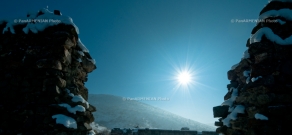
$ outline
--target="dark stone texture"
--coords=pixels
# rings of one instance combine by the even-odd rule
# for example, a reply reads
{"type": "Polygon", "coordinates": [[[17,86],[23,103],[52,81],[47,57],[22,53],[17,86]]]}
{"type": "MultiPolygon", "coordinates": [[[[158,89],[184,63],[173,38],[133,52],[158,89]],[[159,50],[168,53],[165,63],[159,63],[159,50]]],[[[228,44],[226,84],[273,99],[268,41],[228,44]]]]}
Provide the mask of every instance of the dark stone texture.
{"type": "MultiPolygon", "coordinates": [[[[18,134],[25,135],[45,135],[86,135],[92,128],[89,124],[95,120],[91,112],[96,111],[95,107],[90,105],[88,109],[85,103],[77,103],[72,101],[68,91],[76,96],[79,95],[87,101],[88,91],[84,85],[88,73],[93,71],[96,67],[89,59],[92,59],[89,53],[83,56],[80,55],[71,57],[71,53],[81,51],[77,44],[78,39],[78,35],[74,26],[72,25],[60,23],[46,28],[42,31],[38,31],[38,33],[34,33],[30,30],[27,34],[22,30],[28,23],[21,23],[13,26],[15,34],[10,31],[1,33],[8,23],[4,21],[0,21],[0,63],[2,63],[0,70],[0,108],[1,114],[0,119],[0,135],[14,135],[18,134]],[[51,117],[56,114],[62,114],[72,118],[77,122],[77,129],[68,128],[61,124],[57,124],[55,119],[51,117]],[[69,106],[74,107],[79,104],[85,108],[85,112],[79,112],[73,113],[68,111],[68,109],[57,104],[65,104],[69,106]],[[87,60],[77,71],[75,65],[82,65],[77,59],[82,59],[87,60]]],[[[62,15],[59,10],[55,10],[53,14],[60,16],[62,15]]],[[[46,12],[39,11],[36,16],[42,16],[46,12]]],[[[28,14],[27,16],[32,16],[28,14]]]]}
{"type": "MultiPolygon", "coordinates": [[[[248,38],[246,45],[250,58],[243,58],[235,69],[229,70],[227,79],[232,81],[227,85],[228,91],[224,97],[224,100],[228,100],[232,97],[233,91],[230,91],[231,88],[237,88],[237,94],[232,106],[236,106],[239,105],[244,106],[244,113],[236,113],[237,115],[236,119],[229,119],[229,125],[225,125],[225,118],[229,117],[227,113],[228,108],[223,108],[219,106],[213,107],[214,116],[221,117],[218,122],[214,122],[217,127],[216,133],[222,133],[226,135],[263,135],[286,134],[290,132],[289,127],[291,127],[292,113],[292,58],[292,45],[280,45],[263,35],[260,42],[250,43],[248,38]],[[268,118],[268,120],[257,119],[254,114],[261,114],[268,118]],[[243,74],[246,70],[251,71],[249,75],[245,76],[243,74]],[[261,77],[256,80],[257,77],[261,77]]],[[[277,35],[284,40],[292,35],[292,22],[288,18],[284,18],[280,16],[271,16],[266,18],[264,22],[259,22],[253,29],[251,33],[254,34],[262,28],[269,28],[277,35]],[[280,19],[286,22],[285,24],[267,22],[269,20],[275,20],[280,19]]],[[[273,10],[288,9],[292,9],[292,3],[290,2],[272,1],[265,6],[260,13],[261,14],[273,10]]]]}
{"type": "Polygon", "coordinates": [[[226,117],[228,114],[228,110],[229,106],[215,106],[217,107],[213,107],[213,114],[214,118],[219,117],[226,117]]]}

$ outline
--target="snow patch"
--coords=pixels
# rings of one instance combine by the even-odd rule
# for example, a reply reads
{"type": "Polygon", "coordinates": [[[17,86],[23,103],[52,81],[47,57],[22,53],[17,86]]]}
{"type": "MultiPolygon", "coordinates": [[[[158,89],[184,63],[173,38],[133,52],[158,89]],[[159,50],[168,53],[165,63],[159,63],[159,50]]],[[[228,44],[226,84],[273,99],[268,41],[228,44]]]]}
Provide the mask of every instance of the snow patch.
{"type": "Polygon", "coordinates": [[[46,27],[57,25],[61,23],[70,25],[74,26],[77,33],[78,34],[79,34],[79,30],[78,28],[73,22],[72,18],[68,16],[55,15],[54,13],[45,8],[39,10],[44,13],[44,14],[37,16],[38,13],[37,12],[29,13],[30,16],[28,17],[16,19],[12,19],[7,23],[5,28],[3,29],[3,33],[9,30],[10,28],[10,32],[14,34],[15,34],[15,32],[13,26],[20,24],[25,23],[27,24],[25,28],[23,28],[23,32],[27,34],[28,34],[29,31],[32,31],[34,33],[38,33],[39,31],[43,31],[46,27]]]}
{"type": "Polygon", "coordinates": [[[89,51],[81,41],[79,38],[78,41],[77,45],[81,48],[83,52],[87,52],[88,54],[89,51]]]}
{"type": "Polygon", "coordinates": [[[237,118],[237,114],[240,113],[244,113],[245,107],[241,105],[237,105],[233,111],[224,119],[222,120],[223,124],[227,126],[228,127],[230,127],[230,120],[236,120],[237,118]]]}
{"type": "Polygon", "coordinates": [[[89,108],[89,103],[80,95],[74,95],[72,99],[73,102],[81,102],[86,104],[87,108],[89,108]]]}
{"type": "Polygon", "coordinates": [[[229,107],[228,112],[232,112],[235,108],[234,105],[233,107],[229,107]]]}
{"type": "Polygon", "coordinates": [[[259,77],[254,77],[250,80],[253,82],[257,81],[259,78],[262,78],[262,76],[257,76],[259,77]]]}
{"type": "Polygon", "coordinates": [[[84,55],[83,51],[78,51],[78,52],[81,56],[85,56],[84,55]]]}
{"type": "Polygon", "coordinates": [[[96,64],[95,59],[89,59],[87,57],[87,61],[88,60],[92,63],[95,64],[95,62],[96,64]]]}
{"type": "Polygon", "coordinates": [[[247,76],[246,80],[246,84],[248,84],[250,81],[250,72],[252,71],[246,70],[243,72],[243,74],[246,78],[247,76]]]}
{"type": "Polygon", "coordinates": [[[257,113],[255,115],[256,120],[257,119],[264,120],[268,120],[268,117],[265,116],[261,114],[257,113]]]}
{"type": "Polygon", "coordinates": [[[77,124],[75,120],[75,119],[72,118],[62,114],[55,114],[57,115],[53,115],[52,118],[55,119],[56,117],[56,123],[58,124],[62,124],[66,127],[68,128],[72,128],[77,129],[77,124]]]}
{"type": "Polygon", "coordinates": [[[80,102],[85,103],[87,107],[85,108],[89,108],[89,103],[80,95],[74,95],[72,92],[71,94],[69,89],[66,89],[66,90],[70,97],[71,95],[72,99],[71,98],[72,102],[80,102]]]}
{"type": "Polygon", "coordinates": [[[233,107],[233,103],[236,99],[238,95],[238,90],[236,88],[232,87],[231,86],[230,91],[232,90],[232,94],[230,99],[229,97],[229,99],[224,101],[221,105],[227,105],[231,107],[232,105],[233,107]]]}
{"type": "Polygon", "coordinates": [[[250,71],[249,70],[245,70],[243,73],[243,74],[245,77],[249,77],[250,75],[250,71]]]}
{"type": "Polygon", "coordinates": [[[91,129],[88,133],[88,135],[96,135],[94,131],[92,130],[91,129]]]}
{"type": "Polygon", "coordinates": [[[74,97],[74,94],[70,93],[70,90],[66,89],[66,90],[69,95],[69,96],[74,97]]]}
{"type": "Polygon", "coordinates": [[[250,81],[250,77],[247,77],[246,82],[247,85],[250,81]]]}
{"type": "Polygon", "coordinates": [[[286,9],[274,10],[270,10],[261,14],[259,17],[259,20],[263,20],[269,17],[285,17],[283,18],[290,20],[291,22],[292,18],[291,13],[292,15],[292,10],[290,9],[288,9],[284,8],[286,9]]]}
{"type": "Polygon", "coordinates": [[[292,36],[289,37],[283,40],[282,38],[275,34],[273,32],[270,28],[266,27],[259,29],[256,33],[251,36],[250,40],[250,44],[257,42],[260,42],[263,35],[265,35],[270,41],[275,42],[280,45],[291,45],[292,43],[292,36]]]}
{"type": "Polygon", "coordinates": [[[78,62],[82,62],[81,58],[78,58],[77,60],[78,62]]]}
{"type": "Polygon", "coordinates": [[[91,123],[90,124],[90,125],[93,130],[90,131],[93,131],[94,130],[98,132],[99,133],[109,132],[107,128],[102,126],[99,126],[97,123],[93,122],[91,123]]]}
{"type": "Polygon", "coordinates": [[[62,104],[57,104],[60,106],[67,108],[67,111],[71,113],[76,114],[76,111],[83,112],[85,112],[85,108],[83,106],[79,105],[75,106],[76,107],[72,107],[68,104],[64,103],[62,104]]]}

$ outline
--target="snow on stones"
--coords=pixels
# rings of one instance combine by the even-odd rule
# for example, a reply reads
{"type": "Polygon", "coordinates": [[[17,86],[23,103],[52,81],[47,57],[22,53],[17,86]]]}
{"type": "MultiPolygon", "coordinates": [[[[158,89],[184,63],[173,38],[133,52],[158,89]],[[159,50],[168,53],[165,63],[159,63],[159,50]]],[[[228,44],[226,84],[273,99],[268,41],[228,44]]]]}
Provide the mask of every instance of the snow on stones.
{"type": "Polygon", "coordinates": [[[257,113],[256,112],[255,117],[256,119],[263,120],[268,120],[268,117],[265,116],[261,114],[257,113]]]}
{"type": "Polygon", "coordinates": [[[238,90],[236,88],[232,87],[233,88],[230,88],[229,92],[232,92],[231,96],[232,97],[224,101],[221,105],[228,105],[229,107],[228,112],[232,112],[234,109],[233,104],[236,99],[238,95],[238,90]]]}
{"type": "Polygon", "coordinates": [[[88,134],[89,135],[96,135],[94,131],[92,130],[90,130],[88,134]]]}
{"type": "Polygon", "coordinates": [[[95,130],[96,131],[99,133],[103,133],[107,131],[108,129],[105,127],[101,126],[94,122],[90,123],[90,127],[93,129],[91,131],[95,130]]]}
{"type": "Polygon", "coordinates": [[[263,20],[269,17],[284,17],[286,19],[291,21],[292,20],[292,16],[291,13],[292,15],[292,10],[290,9],[288,9],[284,8],[286,9],[274,10],[270,10],[266,12],[264,12],[264,13],[260,15],[258,19],[261,20],[263,20]]]}
{"type": "Polygon", "coordinates": [[[83,51],[78,51],[78,52],[81,56],[85,56],[84,55],[83,51]]]}
{"type": "Polygon", "coordinates": [[[254,28],[246,46],[248,47],[248,51],[244,52],[239,65],[234,65],[227,73],[230,84],[227,85],[228,91],[224,97],[224,101],[220,106],[213,107],[214,118],[221,117],[215,124],[217,127],[216,132],[228,135],[237,134],[256,134],[260,133],[267,134],[283,134],[289,132],[289,127],[286,123],[291,122],[292,98],[291,89],[291,72],[292,66],[291,62],[292,54],[292,34],[290,29],[292,24],[292,11],[291,9],[292,3],[286,3],[291,1],[283,0],[279,0],[276,2],[272,2],[265,6],[260,13],[258,24],[254,28]],[[234,88],[230,89],[232,87],[236,87],[238,90],[236,95],[234,95],[234,88]],[[222,115],[218,115],[219,111],[223,112],[222,115]],[[286,127],[284,128],[274,128],[276,127],[286,127]],[[217,109],[221,106],[221,110],[217,109]],[[263,122],[259,122],[259,120],[263,120],[263,122]]]}
{"type": "Polygon", "coordinates": [[[86,108],[89,108],[89,103],[80,95],[74,95],[72,99],[70,99],[74,102],[81,102],[86,104],[86,108]]]}
{"type": "Polygon", "coordinates": [[[249,70],[245,70],[243,73],[244,76],[247,77],[246,79],[246,83],[247,85],[250,81],[250,71],[249,70]]]}
{"type": "Polygon", "coordinates": [[[70,90],[69,89],[65,89],[69,96],[74,97],[74,94],[70,93],[70,90]]]}
{"type": "Polygon", "coordinates": [[[57,120],[56,121],[57,124],[61,124],[68,128],[72,128],[77,129],[77,122],[75,121],[76,120],[72,118],[62,114],[55,114],[57,115],[53,115],[52,118],[57,120]]]}
{"type": "Polygon", "coordinates": [[[91,63],[96,64],[95,59],[86,59],[89,60],[91,63]]]}
{"type": "Polygon", "coordinates": [[[17,133],[30,134],[33,129],[35,134],[41,134],[51,132],[48,134],[63,134],[64,132],[68,134],[87,134],[92,128],[88,125],[95,120],[92,112],[96,111],[95,107],[90,105],[83,97],[88,97],[88,92],[84,84],[87,79],[87,75],[96,68],[94,61],[91,57],[88,50],[78,38],[79,31],[73,22],[72,18],[63,15],[57,10],[51,12],[47,9],[41,9],[40,11],[28,13],[26,17],[0,21],[2,27],[0,28],[1,39],[6,39],[1,43],[1,47],[10,49],[2,49],[0,62],[5,64],[0,69],[0,80],[4,80],[8,82],[14,82],[1,87],[4,91],[12,91],[5,94],[0,94],[1,98],[13,97],[17,99],[13,108],[16,113],[2,111],[12,107],[9,102],[2,104],[0,109],[8,119],[2,119],[3,123],[8,123],[5,128],[0,128],[3,133],[19,134],[17,133]],[[9,127],[14,127],[13,123],[18,123],[26,126],[20,126],[17,131],[9,127]],[[65,128],[58,126],[61,124],[70,129],[70,133],[65,128]],[[50,118],[57,119],[53,122],[50,118]],[[16,117],[20,119],[9,119],[16,117]],[[78,120],[78,126],[76,122],[78,120]],[[84,124],[84,127],[80,124],[84,124]]]}
{"type": "Polygon", "coordinates": [[[78,41],[77,45],[81,48],[83,52],[87,52],[88,54],[89,51],[81,41],[79,38],[78,41]]]}
{"type": "Polygon", "coordinates": [[[79,57],[77,60],[78,62],[82,62],[82,61],[79,57]]]}
{"type": "Polygon", "coordinates": [[[61,103],[63,104],[58,104],[59,106],[67,108],[67,111],[71,113],[76,114],[76,111],[83,112],[85,112],[85,108],[83,106],[79,105],[75,106],[76,107],[71,107],[70,105],[66,103],[61,103]]]}
{"type": "Polygon", "coordinates": [[[262,78],[262,76],[257,76],[259,77],[254,77],[250,80],[253,82],[257,81],[259,78],[262,78]]]}
{"type": "Polygon", "coordinates": [[[243,74],[245,77],[249,77],[250,75],[250,71],[249,70],[245,70],[243,73],[243,74]]]}
{"type": "MultiPolygon", "coordinates": [[[[77,44],[79,47],[80,49],[81,47],[82,52],[80,52],[78,51],[79,54],[83,56],[84,56],[84,53],[83,52],[89,53],[89,51],[81,41],[79,38],[77,44]]],[[[95,59],[91,59],[87,58],[87,60],[94,64],[95,64],[95,59]]]]}
{"type": "Polygon", "coordinates": [[[72,102],[81,102],[86,104],[86,108],[89,108],[89,103],[80,95],[75,95],[72,93],[70,93],[70,90],[66,89],[66,93],[67,91],[68,95],[72,97],[72,100],[71,98],[72,102]]]}
{"type": "Polygon", "coordinates": [[[222,121],[225,126],[230,127],[230,120],[236,120],[237,118],[237,114],[240,113],[244,113],[245,107],[242,105],[237,105],[229,115],[224,119],[222,121]]]}
{"type": "Polygon", "coordinates": [[[13,26],[20,24],[26,23],[27,24],[25,28],[23,28],[23,32],[27,34],[30,31],[34,33],[39,33],[37,32],[42,31],[48,27],[51,26],[57,25],[61,23],[70,25],[74,26],[77,33],[78,34],[79,34],[79,30],[78,28],[73,22],[72,18],[67,16],[57,15],[47,9],[44,8],[39,11],[39,12],[44,13],[38,16],[36,15],[39,13],[30,13],[28,14],[29,16],[25,18],[11,19],[7,24],[3,31],[3,33],[9,30],[10,28],[10,32],[14,34],[15,34],[13,26]]]}
{"type": "Polygon", "coordinates": [[[27,34],[29,30],[33,32],[34,33],[38,33],[36,32],[42,31],[46,28],[50,26],[57,25],[60,23],[62,23],[74,26],[77,33],[77,34],[79,33],[79,29],[78,28],[73,22],[72,18],[67,16],[56,15],[52,12],[51,12],[47,9],[41,9],[41,12],[45,14],[41,15],[37,16],[39,17],[32,16],[28,19],[32,19],[34,23],[31,22],[27,24],[27,25],[24,29],[23,27],[23,31],[27,34]]]}
{"type": "Polygon", "coordinates": [[[275,42],[280,45],[292,45],[292,36],[289,37],[285,39],[283,39],[277,35],[275,34],[274,33],[270,28],[266,27],[259,29],[256,33],[251,36],[250,40],[250,44],[257,42],[260,42],[262,38],[263,35],[265,35],[270,41],[275,42]]]}
{"type": "MultiPolygon", "coordinates": [[[[266,27],[259,29],[255,34],[251,35],[250,42],[250,44],[257,42],[260,42],[263,35],[265,35],[270,41],[275,42],[280,45],[291,45],[292,43],[292,36],[289,37],[285,39],[283,39],[274,33],[270,28],[266,27]]],[[[290,9],[284,8],[286,9],[274,10],[270,10],[266,12],[265,12],[259,16],[259,20],[263,20],[268,18],[269,17],[283,17],[288,20],[291,21],[292,21],[292,10],[290,9]]],[[[286,22],[280,19],[276,19],[276,21],[282,25],[286,23],[286,22]]],[[[259,21],[258,23],[260,23],[259,21]]]]}

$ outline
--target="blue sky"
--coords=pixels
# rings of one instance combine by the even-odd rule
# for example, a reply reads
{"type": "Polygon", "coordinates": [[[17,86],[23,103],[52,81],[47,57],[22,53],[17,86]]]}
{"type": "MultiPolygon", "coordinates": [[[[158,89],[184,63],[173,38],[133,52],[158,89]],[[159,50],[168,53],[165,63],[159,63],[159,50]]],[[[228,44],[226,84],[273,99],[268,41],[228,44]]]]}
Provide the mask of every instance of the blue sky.
{"type": "Polygon", "coordinates": [[[232,23],[231,19],[257,19],[260,11],[267,4],[268,0],[183,0],[89,0],[85,2],[68,0],[59,2],[55,0],[47,1],[40,1],[32,0],[28,1],[10,0],[2,0],[0,8],[0,19],[9,18],[25,17],[27,11],[37,11],[48,6],[51,11],[58,9],[65,15],[72,17],[74,22],[78,27],[80,31],[79,36],[83,43],[89,50],[91,55],[96,61],[97,69],[89,74],[89,79],[86,86],[91,94],[110,94],[125,97],[135,98],[136,97],[165,97],[171,99],[168,101],[141,101],[169,111],[187,118],[204,123],[214,123],[217,119],[213,118],[212,107],[219,105],[223,102],[223,97],[227,91],[226,86],[229,82],[227,78],[227,72],[231,66],[239,62],[243,52],[247,49],[245,45],[255,24],[251,22],[240,23],[236,22],[232,23]],[[194,72],[193,76],[196,83],[187,89],[183,87],[177,87],[178,81],[173,79],[177,74],[177,70],[187,68],[194,72]]]}

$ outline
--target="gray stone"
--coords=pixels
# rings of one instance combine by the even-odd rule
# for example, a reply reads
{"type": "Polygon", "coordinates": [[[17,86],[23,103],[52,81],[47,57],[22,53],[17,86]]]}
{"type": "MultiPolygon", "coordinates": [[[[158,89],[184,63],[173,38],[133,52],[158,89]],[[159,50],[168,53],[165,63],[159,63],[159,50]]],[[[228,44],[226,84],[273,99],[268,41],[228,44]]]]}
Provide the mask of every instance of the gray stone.
{"type": "Polygon", "coordinates": [[[216,126],[223,126],[223,122],[219,122],[217,121],[213,124],[216,126]]]}
{"type": "Polygon", "coordinates": [[[229,106],[215,106],[217,107],[213,107],[213,114],[214,118],[219,117],[225,117],[229,114],[228,113],[229,106]]]}

